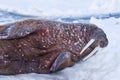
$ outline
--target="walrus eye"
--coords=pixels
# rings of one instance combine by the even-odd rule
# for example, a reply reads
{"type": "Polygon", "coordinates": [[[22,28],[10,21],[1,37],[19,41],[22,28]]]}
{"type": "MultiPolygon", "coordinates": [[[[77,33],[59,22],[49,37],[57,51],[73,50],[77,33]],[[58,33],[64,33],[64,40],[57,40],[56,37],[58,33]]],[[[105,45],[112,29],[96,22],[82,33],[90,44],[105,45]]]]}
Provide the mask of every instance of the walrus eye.
{"type": "Polygon", "coordinates": [[[30,34],[30,31],[28,30],[24,31],[26,32],[21,32],[19,36],[24,36],[30,34]]]}
{"type": "Polygon", "coordinates": [[[24,33],[29,34],[30,34],[30,31],[27,31],[24,33]]]}

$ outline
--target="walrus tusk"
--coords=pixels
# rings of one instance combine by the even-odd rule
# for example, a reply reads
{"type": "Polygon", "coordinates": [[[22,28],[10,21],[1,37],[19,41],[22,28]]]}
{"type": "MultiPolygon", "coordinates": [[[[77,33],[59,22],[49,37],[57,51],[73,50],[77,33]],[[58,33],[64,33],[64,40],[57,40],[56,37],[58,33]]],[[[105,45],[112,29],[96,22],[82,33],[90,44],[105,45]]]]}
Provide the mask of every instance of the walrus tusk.
{"type": "Polygon", "coordinates": [[[96,40],[95,39],[91,39],[82,50],[80,53],[80,55],[92,44],[94,44],[92,43],[96,40]]]}
{"type": "Polygon", "coordinates": [[[83,59],[84,62],[86,60],[98,51],[100,50],[100,46],[95,47],[94,49],[89,55],[84,58],[83,59]]]}

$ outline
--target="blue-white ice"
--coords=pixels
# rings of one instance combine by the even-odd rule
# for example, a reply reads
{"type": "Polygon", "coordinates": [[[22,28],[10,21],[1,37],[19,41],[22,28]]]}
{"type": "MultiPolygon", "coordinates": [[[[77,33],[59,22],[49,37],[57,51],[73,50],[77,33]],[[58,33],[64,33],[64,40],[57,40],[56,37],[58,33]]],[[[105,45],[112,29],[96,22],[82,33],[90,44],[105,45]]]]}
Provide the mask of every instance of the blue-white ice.
{"type": "Polygon", "coordinates": [[[11,0],[13,1],[0,0],[0,9],[3,9],[9,11],[13,11],[19,13],[30,15],[47,16],[51,16],[53,17],[58,16],[62,17],[67,16],[81,16],[91,14],[91,15],[94,14],[103,14],[112,13],[116,13],[120,12],[120,8],[119,10],[120,5],[118,4],[120,4],[120,0],[90,0],[92,1],[86,0],[36,0],[38,1],[34,0],[11,0]]]}
{"type": "Polygon", "coordinates": [[[120,75],[119,77],[120,71],[120,48],[119,44],[120,38],[119,33],[120,35],[120,0],[18,0],[10,0],[12,1],[4,0],[0,0],[0,24],[3,24],[13,22],[20,20],[31,18],[45,18],[59,21],[68,22],[83,22],[92,23],[97,25],[105,31],[109,40],[109,45],[98,53],[87,60],[83,62],[80,62],[73,66],[74,67],[67,68],[59,72],[52,74],[34,74],[36,73],[29,74],[25,74],[10,76],[6,76],[0,75],[0,80],[120,80],[120,75]]]}

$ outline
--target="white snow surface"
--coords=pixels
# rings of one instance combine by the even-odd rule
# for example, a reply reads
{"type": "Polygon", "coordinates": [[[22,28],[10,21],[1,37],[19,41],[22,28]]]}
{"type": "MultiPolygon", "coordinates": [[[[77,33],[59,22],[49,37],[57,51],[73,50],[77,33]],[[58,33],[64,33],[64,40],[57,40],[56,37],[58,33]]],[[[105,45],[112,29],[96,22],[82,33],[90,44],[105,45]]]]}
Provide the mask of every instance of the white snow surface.
{"type": "MultiPolygon", "coordinates": [[[[120,80],[120,48],[119,44],[120,38],[119,33],[120,35],[120,18],[116,18],[112,17],[105,19],[96,19],[95,17],[91,17],[90,21],[89,22],[97,25],[104,30],[107,35],[109,41],[109,45],[105,48],[100,51],[93,56],[91,57],[87,60],[83,62],[84,61],[81,61],[77,63],[72,67],[70,67],[56,73],[50,74],[40,74],[32,73],[28,74],[10,75],[11,76],[0,75],[0,80],[120,80]]],[[[54,17],[59,16],[59,17],[68,16],[80,16],[101,14],[112,13],[119,13],[120,11],[120,0],[10,0],[12,1],[4,0],[0,0],[0,9],[3,10],[24,14],[30,15],[45,16],[50,17],[50,16],[54,17]]]]}
{"type": "Polygon", "coordinates": [[[101,14],[112,13],[116,13],[120,12],[120,0],[9,0],[11,1],[5,0],[0,0],[0,9],[9,11],[13,11],[17,13],[25,14],[29,15],[46,16],[50,16],[54,17],[57,16],[61,17],[68,16],[80,16],[96,14],[101,14]]]}

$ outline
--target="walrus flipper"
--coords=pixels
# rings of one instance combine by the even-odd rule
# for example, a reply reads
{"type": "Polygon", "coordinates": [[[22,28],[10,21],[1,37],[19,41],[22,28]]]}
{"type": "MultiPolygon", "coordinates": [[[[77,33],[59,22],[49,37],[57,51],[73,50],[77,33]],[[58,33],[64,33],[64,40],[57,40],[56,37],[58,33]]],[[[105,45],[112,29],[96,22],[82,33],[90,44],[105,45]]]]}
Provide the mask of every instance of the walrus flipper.
{"type": "Polygon", "coordinates": [[[15,26],[8,26],[0,32],[0,39],[14,39],[24,37],[31,33],[32,33],[36,31],[30,27],[26,26],[28,27],[23,27],[17,26],[19,27],[15,26]]]}
{"type": "Polygon", "coordinates": [[[64,68],[70,66],[70,53],[68,52],[64,52],[62,53],[57,57],[50,70],[51,72],[55,72],[64,68]]]}

